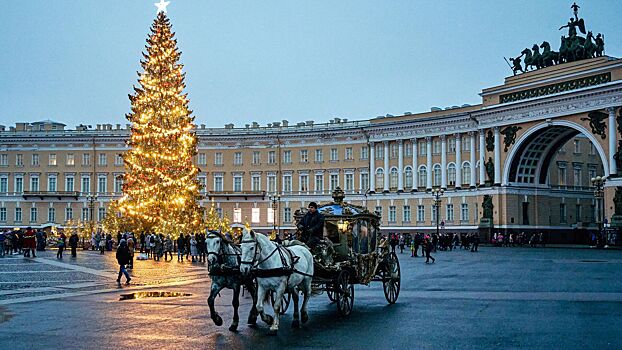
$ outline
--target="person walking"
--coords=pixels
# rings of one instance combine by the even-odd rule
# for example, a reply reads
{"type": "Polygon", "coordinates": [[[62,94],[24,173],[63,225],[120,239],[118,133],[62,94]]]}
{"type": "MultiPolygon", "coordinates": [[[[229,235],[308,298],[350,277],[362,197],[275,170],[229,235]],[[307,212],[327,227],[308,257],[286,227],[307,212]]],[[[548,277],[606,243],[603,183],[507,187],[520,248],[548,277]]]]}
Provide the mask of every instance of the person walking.
{"type": "Polygon", "coordinates": [[[472,242],[471,248],[471,252],[477,252],[480,243],[480,239],[479,234],[475,233],[473,233],[471,238],[472,242]]]}
{"type": "Polygon", "coordinates": [[[101,238],[98,245],[99,247],[100,255],[103,255],[105,250],[106,245],[106,241],[105,238],[102,237],[102,240],[101,238]]]}
{"type": "Polygon", "coordinates": [[[198,251],[197,242],[196,238],[194,234],[191,234],[190,237],[190,249],[192,258],[192,262],[195,262],[198,255],[198,251]]]}
{"type": "Polygon", "coordinates": [[[32,251],[32,258],[36,257],[35,251],[36,249],[36,243],[35,232],[33,231],[31,227],[28,227],[23,237],[23,244],[24,256],[26,257],[30,257],[32,251]]]}
{"type": "Polygon", "coordinates": [[[185,246],[185,239],[183,233],[180,233],[180,235],[177,240],[177,249],[178,263],[179,261],[183,262],[184,258],[185,246]]]}
{"type": "Polygon", "coordinates": [[[127,268],[129,269],[133,269],[133,265],[135,248],[135,241],[133,237],[128,237],[126,241],[127,243],[129,255],[129,259],[127,268]]]}
{"type": "Polygon", "coordinates": [[[116,281],[120,285],[122,275],[125,275],[126,279],[126,284],[130,284],[131,278],[128,273],[125,266],[129,262],[130,256],[126,240],[121,238],[116,254],[116,258],[120,267],[119,269],[118,277],[116,281]]]}
{"type": "Polygon", "coordinates": [[[4,243],[5,245],[6,237],[5,232],[1,231],[0,232],[0,257],[4,257],[5,253],[5,248],[4,243]]]}
{"type": "Polygon", "coordinates": [[[76,232],[73,232],[69,239],[69,245],[71,249],[71,254],[72,258],[76,258],[77,256],[77,247],[79,239],[79,238],[76,232]]]}
{"type": "Polygon", "coordinates": [[[399,239],[400,253],[402,254],[404,252],[405,242],[405,237],[402,235],[400,235],[399,239]]]}
{"type": "Polygon", "coordinates": [[[435,258],[431,256],[431,253],[434,247],[432,242],[429,236],[427,236],[425,240],[425,246],[426,260],[425,264],[429,263],[430,258],[431,259],[433,264],[435,262],[435,258]]]}
{"type": "Polygon", "coordinates": [[[5,234],[5,240],[4,245],[5,251],[5,255],[13,255],[13,235],[11,231],[9,230],[7,230],[5,234]]]}
{"type": "Polygon", "coordinates": [[[57,245],[58,250],[57,251],[57,259],[62,259],[64,248],[65,250],[66,242],[66,236],[63,231],[61,233],[58,240],[57,245]]]}
{"type": "Polygon", "coordinates": [[[173,246],[173,242],[171,238],[170,234],[168,234],[165,239],[164,244],[164,257],[166,262],[167,260],[167,255],[171,256],[170,257],[171,262],[172,261],[173,255],[172,256],[173,246]]]}

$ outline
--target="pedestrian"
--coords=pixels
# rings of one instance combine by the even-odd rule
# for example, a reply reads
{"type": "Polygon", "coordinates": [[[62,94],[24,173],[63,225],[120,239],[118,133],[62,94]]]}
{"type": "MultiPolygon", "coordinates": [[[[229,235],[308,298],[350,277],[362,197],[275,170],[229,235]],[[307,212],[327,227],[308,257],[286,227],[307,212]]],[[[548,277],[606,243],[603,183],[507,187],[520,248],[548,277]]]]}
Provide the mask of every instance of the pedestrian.
{"type": "Polygon", "coordinates": [[[195,236],[196,235],[192,234],[190,236],[190,249],[192,258],[192,262],[195,262],[198,255],[197,241],[195,236]]]}
{"type": "Polygon", "coordinates": [[[189,234],[185,236],[185,243],[184,241],[185,246],[184,248],[186,255],[186,260],[189,260],[189,256],[191,251],[190,252],[190,248],[191,244],[190,245],[191,235],[189,234]]]}
{"type": "Polygon", "coordinates": [[[165,239],[164,244],[164,257],[166,262],[167,260],[167,255],[170,255],[170,259],[172,262],[172,257],[173,257],[172,253],[173,249],[173,242],[171,238],[170,234],[168,234],[165,239]]]}
{"type": "Polygon", "coordinates": [[[416,257],[416,250],[415,250],[417,246],[416,247],[415,242],[416,238],[414,239],[413,240],[412,238],[410,247],[411,249],[411,257],[416,257]]]}
{"type": "Polygon", "coordinates": [[[57,253],[57,257],[58,259],[62,259],[64,248],[65,250],[66,242],[66,236],[63,231],[62,233],[61,231],[59,238],[57,242],[57,249],[58,247],[57,253]]]}
{"type": "Polygon", "coordinates": [[[135,240],[132,238],[134,237],[128,237],[126,241],[127,243],[129,255],[129,259],[127,268],[132,269],[133,269],[133,265],[135,248],[135,240]]]}
{"type": "Polygon", "coordinates": [[[479,234],[473,233],[472,236],[471,240],[472,242],[471,248],[471,252],[477,252],[480,241],[480,239],[479,234]]]}
{"type": "Polygon", "coordinates": [[[400,235],[399,239],[400,253],[403,254],[405,245],[405,239],[403,235],[400,235]]]}
{"type": "Polygon", "coordinates": [[[144,232],[141,232],[139,237],[140,243],[140,253],[143,253],[145,250],[145,236],[144,232]]]}
{"type": "Polygon", "coordinates": [[[35,233],[30,226],[29,226],[23,236],[22,245],[24,252],[24,257],[30,257],[32,251],[32,258],[36,257],[35,251],[36,247],[36,242],[35,233]]]}
{"type": "Polygon", "coordinates": [[[429,263],[429,260],[432,259],[432,263],[436,262],[435,261],[435,258],[431,256],[431,253],[434,247],[430,237],[428,235],[425,240],[425,246],[426,260],[426,264],[429,263]]]}
{"type": "Polygon", "coordinates": [[[395,249],[398,244],[398,239],[396,234],[394,233],[392,234],[391,235],[390,242],[391,250],[394,254],[395,253],[395,249]]]}
{"type": "Polygon", "coordinates": [[[184,257],[185,239],[183,233],[180,233],[180,235],[177,240],[177,247],[178,263],[179,261],[183,262],[184,257]]]}
{"type": "Polygon", "coordinates": [[[12,246],[13,242],[13,235],[11,231],[9,230],[7,230],[5,234],[5,240],[4,244],[5,250],[5,255],[13,255],[13,250],[12,246]]]}
{"type": "Polygon", "coordinates": [[[71,254],[72,258],[76,258],[77,256],[77,252],[76,252],[79,239],[79,238],[76,232],[73,232],[69,239],[69,245],[71,249],[71,254]]]}
{"type": "Polygon", "coordinates": [[[4,246],[6,238],[5,232],[1,231],[0,232],[0,256],[3,257],[4,257],[5,253],[5,246],[4,246]]]}
{"type": "Polygon", "coordinates": [[[163,234],[154,234],[154,245],[152,249],[152,252],[154,261],[159,261],[162,255],[162,243],[163,243],[161,238],[163,234]]]}
{"type": "Polygon", "coordinates": [[[99,242],[98,247],[99,247],[100,255],[103,255],[105,250],[106,245],[106,241],[105,238],[102,237],[99,242]]]}
{"type": "Polygon", "coordinates": [[[127,244],[125,239],[121,239],[116,253],[116,258],[120,267],[119,266],[119,270],[118,277],[116,281],[120,284],[122,275],[125,275],[126,279],[126,284],[130,284],[131,278],[124,265],[128,264],[130,257],[127,244]]]}

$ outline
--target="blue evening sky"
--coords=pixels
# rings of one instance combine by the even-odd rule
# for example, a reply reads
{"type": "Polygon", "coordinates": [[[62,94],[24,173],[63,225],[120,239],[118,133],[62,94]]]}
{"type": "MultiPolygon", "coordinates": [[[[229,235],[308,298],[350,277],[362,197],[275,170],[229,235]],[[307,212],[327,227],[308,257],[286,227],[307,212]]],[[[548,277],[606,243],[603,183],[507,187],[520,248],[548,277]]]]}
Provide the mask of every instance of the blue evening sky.
{"type": "MultiPolygon", "coordinates": [[[[282,0],[171,0],[168,10],[182,55],[190,104],[198,123],[219,128],[230,121],[240,127],[255,120],[261,124],[286,119],[292,122],[311,120],[323,123],[336,116],[353,120],[372,118],[379,115],[423,112],[434,106],[442,107],[481,102],[478,93],[484,88],[501,84],[511,71],[503,59],[546,39],[557,50],[560,38],[567,30],[557,31],[572,16],[571,1],[560,0],[538,1],[499,0],[473,1],[412,1],[324,0],[304,1],[282,0]]],[[[15,122],[51,119],[63,122],[72,128],[77,124],[126,123],[124,116],[130,109],[128,94],[137,83],[137,71],[148,33],[156,13],[155,0],[15,0],[2,2],[0,12],[0,124],[12,126],[15,122]]],[[[622,0],[578,1],[588,30],[605,33],[606,54],[622,57],[622,0]]]]}

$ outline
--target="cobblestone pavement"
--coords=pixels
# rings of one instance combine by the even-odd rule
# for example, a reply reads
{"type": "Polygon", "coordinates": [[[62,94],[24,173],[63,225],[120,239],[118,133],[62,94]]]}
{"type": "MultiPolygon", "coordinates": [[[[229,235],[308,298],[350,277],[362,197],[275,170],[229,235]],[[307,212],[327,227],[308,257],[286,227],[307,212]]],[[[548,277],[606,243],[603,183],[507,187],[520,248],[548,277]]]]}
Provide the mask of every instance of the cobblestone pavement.
{"type": "MultiPolygon", "coordinates": [[[[554,349],[621,349],[622,341],[619,336],[622,323],[622,251],[586,249],[496,248],[484,247],[477,253],[458,251],[436,253],[437,263],[427,265],[422,258],[411,258],[408,253],[399,254],[402,271],[402,288],[397,305],[387,305],[380,285],[356,286],[354,312],[347,318],[337,317],[335,306],[323,295],[312,297],[309,308],[311,320],[301,329],[290,329],[291,310],[283,317],[278,337],[266,336],[267,326],[261,323],[256,330],[242,324],[238,333],[228,332],[227,327],[231,320],[231,292],[223,291],[216,305],[225,323],[224,327],[216,327],[209,317],[206,302],[210,282],[203,264],[186,262],[136,261],[131,286],[119,286],[115,283],[117,268],[113,253],[107,252],[103,257],[94,252],[78,251],[77,259],[71,259],[68,253],[62,261],[55,259],[55,251],[38,253],[36,260],[19,256],[0,258],[0,349],[23,349],[39,348],[58,349],[158,348],[169,349],[305,348],[436,349],[489,349],[493,348],[554,349]],[[120,294],[139,291],[167,291],[192,294],[176,298],[147,298],[119,301],[120,294]]],[[[246,319],[250,306],[250,298],[241,297],[241,321],[246,319]]]]}

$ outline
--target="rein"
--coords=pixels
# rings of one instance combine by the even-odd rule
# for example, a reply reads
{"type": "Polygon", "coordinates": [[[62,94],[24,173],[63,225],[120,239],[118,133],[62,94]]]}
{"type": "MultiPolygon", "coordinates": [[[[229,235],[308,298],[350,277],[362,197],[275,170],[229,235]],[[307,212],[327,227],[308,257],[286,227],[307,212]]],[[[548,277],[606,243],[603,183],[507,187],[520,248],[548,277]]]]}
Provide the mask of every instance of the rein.
{"type": "Polygon", "coordinates": [[[294,265],[298,262],[299,258],[298,256],[293,255],[291,251],[285,247],[275,244],[275,249],[270,254],[260,261],[256,263],[257,256],[261,250],[259,248],[259,243],[257,238],[249,240],[242,240],[241,243],[253,243],[255,246],[255,253],[251,261],[240,261],[240,264],[251,265],[251,268],[257,277],[271,277],[288,276],[293,273],[297,273],[308,277],[312,277],[314,276],[297,270],[294,265]],[[270,269],[260,269],[259,266],[273,256],[278,251],[281,259],[282,267],[270,269]],[[291,266],[288,265],[284,255],[282,249],[286,251],[290,258],[291,262],[291,266]]]}

